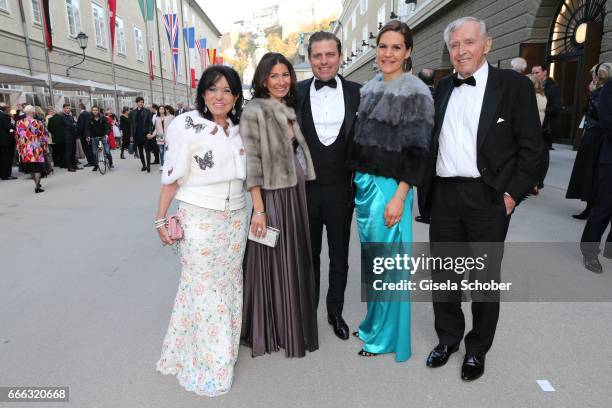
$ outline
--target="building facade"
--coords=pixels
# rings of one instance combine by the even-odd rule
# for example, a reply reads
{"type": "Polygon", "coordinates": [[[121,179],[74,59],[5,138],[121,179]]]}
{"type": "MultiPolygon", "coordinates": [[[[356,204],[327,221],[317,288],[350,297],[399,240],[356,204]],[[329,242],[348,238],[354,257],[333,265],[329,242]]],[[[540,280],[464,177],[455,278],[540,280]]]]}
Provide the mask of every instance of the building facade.
{"type": "Polygon", "coordinates": [[[414,73],[425,67],[435,69],[437,79],[453,71],[447,48],[443,39],[443,31],[449,22],[463,16],[472,16],[485,20],[493,39],[493,47],[488,57],[489,64],[503,68],[510,68],[510,59],[522,55],[528,62],[528,71],[535,64],[550,63],[549,73],[561,86],[563,107],[561,117],[564,133],[561,142],[573,143],[579,133],[578,127],[588,95],[588,85],[591,79],[590,69],[599,62],[612,61],[612,1],[597,0],[382,0],[344,0],[342,14],[332,30],[343,41],[344,59],[343,74],[349,79],[362,83],[372,78],[376,72],[374,44],[379,26],[393,18],[397,18],[407,23],[413,31],[414,45],[412,56],[414,73]]]}
{"type": "MultiPolygon", "coordinates": [[[[49,52],[49,64],[54,84],[57,76],[58,88],[70,88],[69,82],[95,81],[95,86],[85,87],[75,86],[75,91],[54,89],[53,104],[57,107],[66,102],[74,106],[81,101],[90,107],[93,103],[103,107],[111,107],[116,111],[123,106],[132,106],[135,94],[144,96],[147,103],[153,102],[171,104],[182,102],[186,105],[192,104],[194,91],[191,87],[190,71],[184,68],[195,68],[197,76],[201,75],[202,67],[197,50],[191,50],[188,54],[181,27],[195,27],[195,39],[206,37],[208,48],[216,48],[221,34],[195,0],[155,0],[156,20],[145,22],[137,0],[117,0],[114,49],[110,48],[109,12],[106,0],[54,0],[49,2],[53,45],[53,51],[49,52]],[[179,63],[175,83],[170,49],[163,18],[164,13],[176,13],[178,17],[179,51],[179,63]],[[67,68],[76,64],[84,58],[76,37],[81,31],[89,37],[84,62],[66,72],[67,68]],[[154,79],[150,80],[149,48],[152,52],[152,68],[154,79]],[[118,90],[115,96],[115,82],[118,90]]],[[[35,76],[48,73],[43,43],[41,0],[0,0],[0,66],[18,70],[35,76]]],[[[46,107],[51,103],[48,88],[43,86],[16,86],[10,83],[0,83],[0,100],[12,105],[20,101],[46,107]]]]}

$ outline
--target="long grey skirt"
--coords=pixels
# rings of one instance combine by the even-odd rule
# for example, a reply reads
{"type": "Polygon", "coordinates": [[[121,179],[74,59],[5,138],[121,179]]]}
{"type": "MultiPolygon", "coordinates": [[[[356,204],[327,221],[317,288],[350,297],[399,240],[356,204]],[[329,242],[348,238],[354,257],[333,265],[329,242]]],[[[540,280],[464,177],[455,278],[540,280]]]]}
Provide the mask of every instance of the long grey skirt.
{"type": "Polygon", "coordinates": [[[294,187],[275,190],[261,190],[266,212],[267,224],[280,230],[279,240],[276,247],[272,248],[248,240],[244,261],[244,293],[242,331],[241,338],[243,344],[251,347],[253,357],[277,351],[283,348],[287,357],[303,357],[307,351],[318,350],[318,341],[314,273],[312,263],[304,175],[300,164],[295,160],[296,172],[298,176],[298,184],[294,187]]]}

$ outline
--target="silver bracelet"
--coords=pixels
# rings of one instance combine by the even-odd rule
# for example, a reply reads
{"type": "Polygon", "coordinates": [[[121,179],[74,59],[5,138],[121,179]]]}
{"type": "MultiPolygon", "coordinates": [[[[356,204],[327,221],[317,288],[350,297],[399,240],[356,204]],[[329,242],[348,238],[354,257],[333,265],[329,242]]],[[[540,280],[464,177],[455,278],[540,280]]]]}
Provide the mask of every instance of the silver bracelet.
{"type": "Polygon", "coordinates": [[[264,215],[267,213],[264,211],[260,211],[262,212],[257,211],[254,211],[254,215],[264,215]]]}

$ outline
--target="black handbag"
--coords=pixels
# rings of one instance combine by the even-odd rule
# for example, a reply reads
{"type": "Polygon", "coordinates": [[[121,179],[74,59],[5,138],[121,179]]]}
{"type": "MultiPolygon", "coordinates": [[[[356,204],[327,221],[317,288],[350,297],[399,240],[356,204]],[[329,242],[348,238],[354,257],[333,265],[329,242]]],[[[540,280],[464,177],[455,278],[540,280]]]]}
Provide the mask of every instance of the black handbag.
{"type": "Polygon", "coordinates": [[[133,142],[130,142],[128,146],[128,152],[130,155],[134,154],[135,150],[135,147],[133,142]]]}

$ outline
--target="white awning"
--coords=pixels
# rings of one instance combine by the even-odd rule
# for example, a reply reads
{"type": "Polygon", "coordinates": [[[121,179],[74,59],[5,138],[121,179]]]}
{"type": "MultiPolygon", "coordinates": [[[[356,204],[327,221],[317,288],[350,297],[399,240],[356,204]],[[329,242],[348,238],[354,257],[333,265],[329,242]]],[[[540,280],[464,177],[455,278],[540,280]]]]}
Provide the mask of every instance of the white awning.
{"type": "Polygon", "coordinates": [[[46,81],[42,80],[36,76],[29,75],[29,72],[5,66],[0,66],[0,82],[9,85],[15,85],[38,86],[46,86],[46,81]]]}
{"type": "MultiPolygon", "coordinates": [[[[102,83],[90,80],[75,79],[54,74],[51,77],[53,88],[57,90],[76,91],[83,91],[91,93],[106,93],[113,94],[115,88],[112,84],[102,83]]],[[[46,88],[48,80],[48,73],[40,73],[33,75],[29,75],[29,73],[18,69],[5,66],[0,66],[0,83],[12,85],[39,86],[46,88]]],[[[142,91],[127,87],[117,85],[117,93],[121,96],[135,96],[140,95],[142,91]]]]}
{"type": "Polygon", "coordinates": [[[143,91],[139,91],[128,87],[125,87],[117,85],[117,92],[122,96],[136,96],[140,95],[143,91]]]}
{"type": "Polygon", "coordinates": [[[80,83],[88,87],[88,91],[92,93],[113,93],[114,91],[114,87],[112,84],[108,84],[96,82],[91,80],[79,80],[80,83]]]}

